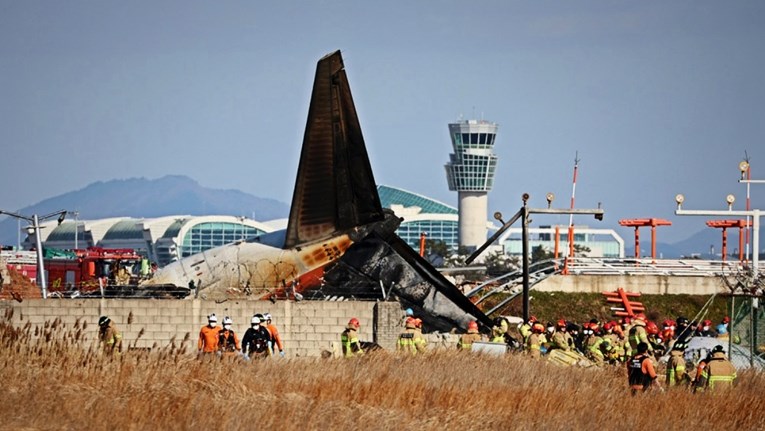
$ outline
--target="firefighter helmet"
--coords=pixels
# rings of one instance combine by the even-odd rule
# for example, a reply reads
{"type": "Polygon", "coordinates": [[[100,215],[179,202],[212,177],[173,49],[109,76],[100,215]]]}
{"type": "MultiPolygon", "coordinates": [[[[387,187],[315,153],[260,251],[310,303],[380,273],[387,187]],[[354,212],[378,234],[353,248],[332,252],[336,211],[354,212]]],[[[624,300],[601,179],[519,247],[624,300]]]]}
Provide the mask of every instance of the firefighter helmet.
{"type": "Polygon", "coordinates": [[[656,335],[659,333],[659,329],[657,325],[652,321],[650,321],[646,323],[646,331],[647,333],[652,335],[656,335]]]}
{"type": "Polygon", "coordinates": [[[217,316],[213,313],[208,316],[208,322],[217,322],[217,316]]]}
{"type": "Polygon", "coordinates": [[[416,328],[421,328],[422,326],[422,319],[418,318],[415,318],[414,320],[416,328]]]}
{"type": "Polygon", "coordinates": [[[468,330],[478,330],[478,326],[477,321],[473,320],[469,322],[467,326],[468,330]]]}
{"type": "Polygon", "coordinates": [[[260,324],[260,318],[256,315],[254,315],[251,320],[251,325],[255,326],[260,324]]]}
{"type": "Polygon", "coordinates": [[[107,316],[102,316],[99,318],[98,325],[101,326],[105,326],[109,324],[110,322],[110,318],[107,316]]]}
{"type": "Polygon", "coordinates": [[[223,320],[223,325],[230,325],[234,322],[233,321],[229,316],[225,316],[223,320]]]}
{"type": "Polygon", "coordinates": [[[266,321],[268,321],[272,320],[272,317],[270,313],[264,313],[263,316],[266,321]]]}
{"type": "Polygon", "coordinates": [[[560,319],[557,323],[558,328],[563,329],[565,329],[567,325],[565,320],[564,319],[560,319]]]}
{"type": "Polygon", "coordinates": [[[354,317],[349,320],[348,326],[357,329],[360,327],[360,323],[358,319],[355,317],[354,317]]]}
{"type": "Polygon", "coordinates": [[[408,316],[405,322],[405,327],[408,329],[414,329],[416,326],[415,320],[414,318],[410,316],[409,318],[408,316]]]}
{"type": "Polygon", "coordinates": [[[532,325],[532,332],[539,333],[543,333],[545,329],[544,325],[538,322],[537,322],[532,325]]]}

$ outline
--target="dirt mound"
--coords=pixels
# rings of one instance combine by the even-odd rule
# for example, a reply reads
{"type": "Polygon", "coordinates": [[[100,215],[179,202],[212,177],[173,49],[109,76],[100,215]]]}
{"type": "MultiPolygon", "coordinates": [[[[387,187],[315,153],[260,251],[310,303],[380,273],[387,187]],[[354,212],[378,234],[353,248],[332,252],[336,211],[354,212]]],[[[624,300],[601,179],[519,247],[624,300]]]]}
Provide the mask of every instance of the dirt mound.
{"type": "Polygon", "coordinates": [[[7,273],[10,279],[10,284],[0,284],[0,300],[16,300],[20,302],[25,299],[40,299],[42,296],[39,287],[33,283],[26,277],[22,275],[12,268],[8,268],[7,273]]]}

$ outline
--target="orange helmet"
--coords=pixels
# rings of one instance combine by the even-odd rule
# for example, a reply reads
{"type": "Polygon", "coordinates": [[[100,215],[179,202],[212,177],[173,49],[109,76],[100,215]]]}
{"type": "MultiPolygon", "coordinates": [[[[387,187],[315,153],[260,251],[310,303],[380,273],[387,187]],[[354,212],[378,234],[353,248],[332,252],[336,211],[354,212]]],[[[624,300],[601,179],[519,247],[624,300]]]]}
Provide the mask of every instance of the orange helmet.
{"type": "Polygon", "coordinates": [[[604,324],[604,329],[607,331],[612,330],[615,324],[615,322],[608,322],[604,324]]]}
{"type": "Polygon", "coordinates": [[[557,323],[557,326],[560,328],[566,328],[566,321],[564,319],[560,319],[557,323]]]}
{"type": "Polygon", "coordinates": [[[537,322],[532,325],[532,332],[539,333],[543,333],[545,329],[544,325],[538,322],[537,322]]]}
{"type": "Polygon", "coordinates": [[[478,326],[477,321],[473,321],[470,321],[467,326],[468,330],[478,330],[478,326]]]}
{"type": "Polygon", "coordinates": [[[415,325],[417,328],[421,328],[422,326],[422,319],[418,318],[415,318],[415,325]]]}
{"type": "Polygon", "coordinates": [[[645,314],[641,313],[638,313],[634,318],[634,319],[639,320],[643,320],[644,322],[646,321],[646,317],[645,314]]]}
{"type": "Polygon", "coordinates": [[[657,325],[652,321],[650,321],[646,323],[646,329],[647,333],[652,335],[656,335],[659,333],[659,329],[657,325]]]}
{"type": "Polygon", "coordinates": [[[529,318],[529,322],[534,323],[538,321],[536,317],[537,316],[531,315],[529,318]]]}
{"type": "Polygon", "coordinates": [[[360,327],[360,323],[358,319],[354,317],[349,320],[348,326],[351,327],[358,329],[360,327]]]}
{"type": "Polygon", "coordinates": [[[409,318],[408,316],[405,322],[405,327],[409,329],[413,329],[416,328],[416,323],[415,318],[414,318],[410,316],[409,318]]]}

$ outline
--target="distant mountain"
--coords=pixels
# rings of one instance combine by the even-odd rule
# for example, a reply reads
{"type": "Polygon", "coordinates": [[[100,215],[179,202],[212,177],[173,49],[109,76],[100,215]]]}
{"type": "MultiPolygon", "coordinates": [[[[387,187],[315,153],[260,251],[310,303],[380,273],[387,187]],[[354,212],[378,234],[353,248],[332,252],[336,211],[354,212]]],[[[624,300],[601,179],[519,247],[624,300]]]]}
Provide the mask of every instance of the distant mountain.
{"type": "MultiPolygon", "coordinates": [[[[67,193],[44,200],[34,205],[21,209],[17,212],[24,215],[38,214],[42,215],[62,209],[78,210],[80,219],[96,219],[121,216],[141,218],[151,218],[170,215],[227,215],[238,216],[243,215],[259,221],[265,221],[288,217],[289,205],[273,199],[260,198],[237,190],[220,190],[203,187],[194,180],[185,176],[169,175],[158,179],[136,178],[93,183],[80,190],[67,193]]],[[[17,244],[17,221],[11,217],[0,222],[0,244],[17,244]]]]}

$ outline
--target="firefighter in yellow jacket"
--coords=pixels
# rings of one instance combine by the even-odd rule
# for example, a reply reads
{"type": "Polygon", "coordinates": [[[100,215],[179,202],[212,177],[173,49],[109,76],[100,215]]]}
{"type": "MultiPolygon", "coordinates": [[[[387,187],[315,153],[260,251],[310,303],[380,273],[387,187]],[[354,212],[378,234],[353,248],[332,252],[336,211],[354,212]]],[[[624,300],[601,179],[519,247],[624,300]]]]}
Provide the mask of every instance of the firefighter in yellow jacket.
{"type": "Polygon", "coordinates": [[[419,352],[424,351],[424,339],[421,334],[417,331],[415,318],[411,317],[408,317],[405,322],[405,330],[399,335],[397,345],[397,351],[408,353],[415,355],[419,352]]]}
{"type": "Polygon", "coordinates": [[[463,351],[471,351],[473,343],[477,341],[481,341],[482,338],[478,330],[478,325],[476,321],[469,321],[467,329],[467,333],[460,336],[457,346],[458,350],[463,351]]]}
{"type": "Polygon", "coordinates": [[[718,391],[722,389],[731,389],[737,376],[736,369],[726,357],[722,345],[717,345],[712,349],[710,357],[699,378],[696,383],[696,390],[711,390],[718,391]]]}
{"type": "Polygon", "coordinates": [[[544,333],[545,329],[544,324],[537,322],[531,326],[531,334],[527,340],[527,348],[530,355],[534,358],[541,358],[541,349],[543,344],[548,343],[544,333]]]}
{"type": "Polygon", "coordinates": [[[686,371],[686,362],[684,356],[683,357],[686,346],[682,341],[678,340],[674,344],[670,353],[670,357],[667,363],[666,374],[666,383],[667,387],[671,387],[683,385],[689,381],[686,371]]]}
{"type": "Polygon", "coordinates": [[[103,351],[108,357],[122,352],[122,334],[108,316],[101,316],[98,321],[99,327],[99,339],[103,346],[103,351]]]}
{"type": "Polygon", "coordinates": [[[341,335],[341,341],[342,353],[344,357],[349,358],[363,355],[364,353],[358,338],[358,330],[360,327],[360,321],[354,317],[350,319],[350,320],[346,328],[341,335]]]}

